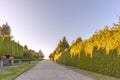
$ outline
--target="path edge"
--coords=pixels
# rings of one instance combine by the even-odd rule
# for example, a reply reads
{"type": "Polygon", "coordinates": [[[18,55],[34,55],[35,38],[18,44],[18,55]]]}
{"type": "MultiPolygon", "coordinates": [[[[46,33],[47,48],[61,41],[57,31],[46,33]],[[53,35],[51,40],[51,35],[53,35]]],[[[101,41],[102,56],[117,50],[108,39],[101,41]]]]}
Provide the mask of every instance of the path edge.
{"type": "Polygon", "coordinates": [[[21,73],[12,78],[11,80],[14,80],[21,75],[29,70],[37,65],[39,62],[38,63],[32,66],[25,70],[21,73]]]}

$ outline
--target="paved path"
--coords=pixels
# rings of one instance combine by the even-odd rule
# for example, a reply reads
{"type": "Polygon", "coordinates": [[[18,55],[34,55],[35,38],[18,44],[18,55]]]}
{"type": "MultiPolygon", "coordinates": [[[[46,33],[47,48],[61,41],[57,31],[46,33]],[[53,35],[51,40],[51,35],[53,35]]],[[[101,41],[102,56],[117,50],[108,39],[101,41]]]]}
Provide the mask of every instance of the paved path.
{"type": "Polygon", "coordinates": [[[40,62],[36,65],[36,66],[29,70],[24,73],[14,80],[95,80],[95,78],[89,77],[85,75],[75,72],[69,69],[59,65],[51,61],[48,61],[44,60],[40,62]]]}

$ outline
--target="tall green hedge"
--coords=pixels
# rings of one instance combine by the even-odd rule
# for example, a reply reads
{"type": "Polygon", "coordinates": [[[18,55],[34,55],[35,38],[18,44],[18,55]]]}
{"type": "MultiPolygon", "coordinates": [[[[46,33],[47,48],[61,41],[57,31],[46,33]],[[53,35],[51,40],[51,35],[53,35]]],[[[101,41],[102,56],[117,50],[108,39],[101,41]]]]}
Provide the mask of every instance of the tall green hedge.
{"type": "Polygon", "coordinates": [[[74,66],[91,71],[113,76],[118,77],[120,78],[120,22],[119,20],[118,24],[114,24],[110,29],[107,25],[104,29],[98,31],[93,34],[93,36],[88,39],[83,41],[81,39],[80,41],[76,40],[72,45],[62,51],[61,51],[58,53],[55,52],[56,50],[54,52],[54,55],[50,54],[53,56],[51,56],[53,60],[57,57],[57,61],[61,63],[74,66]]]}
{"type": "Polygon", "coordinates": [[[18,43],[12,40],[11,39],[9,36],[4,36],[6,37],[0,37],[0,56],[3,55],[8,55],[19,56],[23,56],[23,47],[18,43]]]}
{"type": "Polygon", "coordinates": [[[89,57],[91,56],[89,55],[86,56],[84,52],[82,53],[81,54],[81,55],[72,56],[71,58],[71,56],[69,52],[70,51],[66,51],[62,52],[62,54],[60,58],[59,56],[58,62],[68,65],[79,67],[79,68],[91,71],[96,72],[107,75],[109,75],[113,76],[118,77],[120,78],[120,57],[117,55],[115,50],[111,51],[110,51],[109,55],[106,55],[106,54],[105,50],[94,50],[93,57],[94,58],[89,57]]]}

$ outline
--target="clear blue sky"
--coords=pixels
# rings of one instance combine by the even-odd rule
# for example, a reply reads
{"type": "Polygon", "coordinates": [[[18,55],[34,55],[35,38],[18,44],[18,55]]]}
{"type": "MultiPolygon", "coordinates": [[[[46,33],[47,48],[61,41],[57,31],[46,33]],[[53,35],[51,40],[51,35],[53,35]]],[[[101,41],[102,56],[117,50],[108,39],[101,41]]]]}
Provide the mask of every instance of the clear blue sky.
{"type": "Polygon", "coordinates": [[[101,29],[105,27],[103,26],[109,25],[107,26],[112,26],[112,24],[117,22],[120,15],[120,0],[0,0],[0,25],[1,25],[6,22],[9,24],[12,30],[12,36],[13,34],[15,40],[20,42],[23,45],[27,44],[29,48],[34,50],[37,51],[40,49],[45,53],[45,56],[47,56],[56,48],[57,44],[62,37],[65,36],[70,44],[72,43],[72,41],[81,36],[83,40],[84,39],[87,39],[94,34],[95,31],[101,29]]]}

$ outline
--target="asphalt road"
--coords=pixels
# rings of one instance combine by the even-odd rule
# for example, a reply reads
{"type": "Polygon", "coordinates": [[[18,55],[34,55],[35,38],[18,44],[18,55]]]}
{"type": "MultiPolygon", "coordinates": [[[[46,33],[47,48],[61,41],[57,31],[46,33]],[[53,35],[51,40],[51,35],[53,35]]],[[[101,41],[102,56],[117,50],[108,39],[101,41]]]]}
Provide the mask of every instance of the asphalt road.
{"type": "Polygon", "coordinates": [[[81,73],[75,72],[67,68],[55,63],[51,61],[44,60],[40,62],[36,65],[36,66],[25,72],[15,79],[16,80],[97,80],[95,78],[85,75],[81,73]]]}

